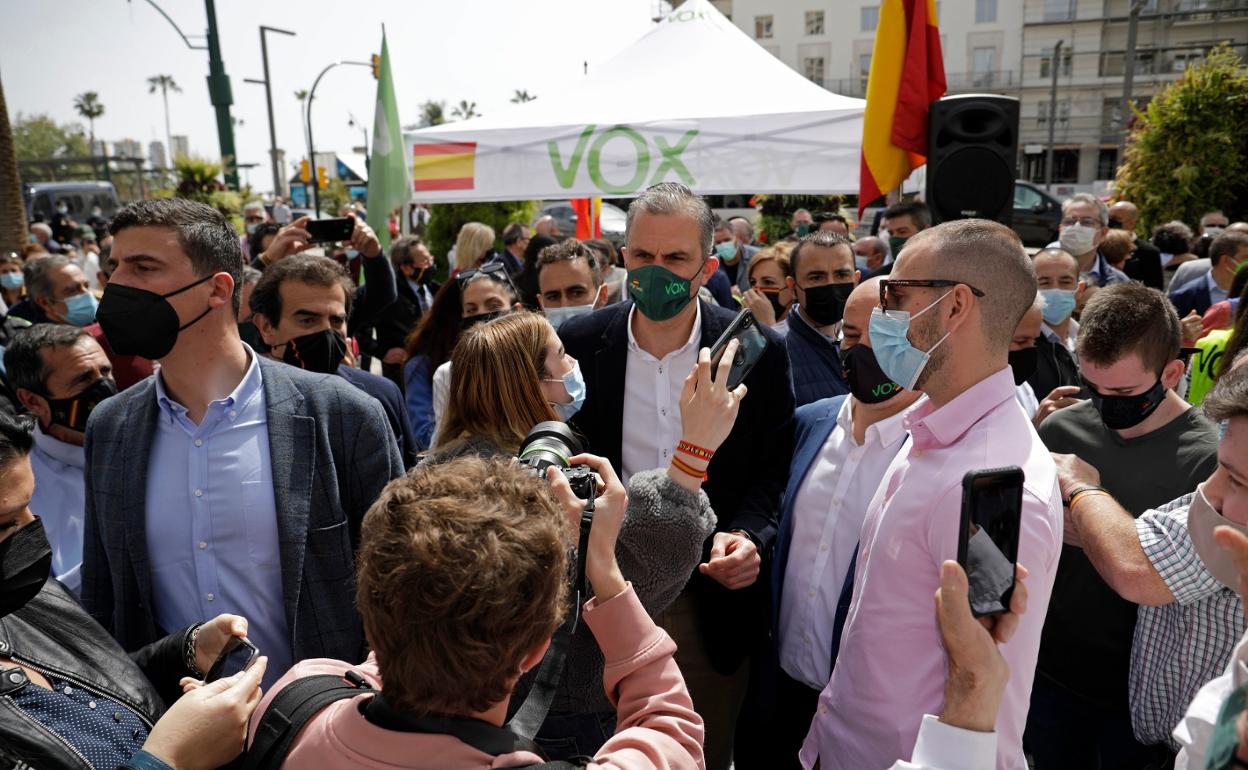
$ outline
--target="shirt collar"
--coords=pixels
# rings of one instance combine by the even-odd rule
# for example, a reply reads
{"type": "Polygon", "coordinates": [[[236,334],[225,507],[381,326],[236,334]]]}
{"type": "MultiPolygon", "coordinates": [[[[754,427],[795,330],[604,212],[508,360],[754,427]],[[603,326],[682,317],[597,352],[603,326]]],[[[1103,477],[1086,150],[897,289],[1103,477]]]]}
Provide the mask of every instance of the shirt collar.
{"type": "MultiPolygon", "coordinates": [[[[262,375],[257,356],[248,346],[243,345],[249,360],[249,365],[242,379],[232,392],[224,398],[212,401],[208,407],[228,408],[237,405],[239,409],[247,406],[262,393],[262,375]]],[[[155,379],[156,396],[160,409],[173,421],[180,415],[184,415],[188,410],[169,396],[163,384],[163,373],[158,373],[155,379]]]]}
{"type": "Polygon", "coordinates": [[[39,450],[62,464],[81,469],[85,467],[85,452],[84,447],[71,444],[55,438],[44,432],[40,426],[36,423],[33,436],[35,445],[39,450]]]}
{"type": "MultiPolygon", "coordinates": [[[[927,400],[923,397],[914,404],[887,418],[876,422],[869,426],[864,433],[864,444],[873,442],[885,447],[893,446],[904,439],[908,430],[905,421],[905,416],[919,404],[927,400]]],[[[849,435],[853,437],[852,408],[854,403],[860,403],[850,395],[844,401],[838,413],[837,420],[837,425],[849,435]]]]}
{"type": "MultiPolygon", "coordinates": [[[[664,357],[669,358],[686,351],[692,346],[697,344],[701,336],[701,304],[695,297],[695,320],[688,340],[678,349],[664,357]]],[[[627,330],[628,345],[630,352],[639,353],[650,355],[639,346],[633,332],[632,325],[637,308],[635,304],[630,309],[626,324],[627,330]]]]}
{"type": "Polygon", "coordinates": [[[1003,402],[1015,397],[1015,387],[1011,370],[1008,366],[977,383],[943,406],[937,407],[928,400],[924,400],[907,412],[904,422],[913,437],[915,447],[921,449],[950,446],[984,416],[1003,402]]]}
{"type": "Polygon", "coordinates": [[[1052,327],[1047,324],[1042,322],[1042,332],[1046,337],[1052,341],[1057,342],[1069,347],[1072,342],[1077,339],[1079,326],[1077,321],[1072,318],[1069,321],[1069,340],[1063,340],[1052,327]]]}

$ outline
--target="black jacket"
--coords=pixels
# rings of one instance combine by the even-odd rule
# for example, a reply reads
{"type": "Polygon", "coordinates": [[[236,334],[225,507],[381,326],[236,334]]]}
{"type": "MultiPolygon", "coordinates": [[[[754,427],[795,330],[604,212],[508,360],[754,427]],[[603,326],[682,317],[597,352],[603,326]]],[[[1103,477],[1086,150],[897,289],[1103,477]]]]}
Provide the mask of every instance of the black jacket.
{"type": "Polygon", "coordinates": [[[1043,333],[1036,341],[1037,355],[1037,368],[1028,381],[1032,388],[1038,401],[1044,400],[1057,386],[1082,386],[1078,369],[1073,357],[1064,345],[1053,341],[1043,333]]]}
{"type": "MultiPolygon", "coordinates": [[[[381,358],[392,348],[403,348],[406,338],[416,326],[422,314],[416,295],[407,280],[401,275],[396,275],[397,298],[387,307],[376,314],[372,323],[373,335],[364,333],[359,341],[363,352],[368,355],[381,358]]],[[[431,297],[436,295],[441,285],[430,280],[426,285],[431,297]]]]}
{"type": "MultiPolygon", "coordinates": [[[[189,627],[128,655],[86,611],[60,582],[50,577],[39,594],[29,604],[0,620],[0,655],[47,673],[78,683],[82,687],[128,706],[151,726],[179,694],[178,679],[194,674],[185,667],[184,650],[189,627]]],[[[90,766],[64,742],[33,720],[14,704],[11,696],[17,689],[7,679],[0,682],[0,743],[33,767],[43,770],[90,770],[90,766]]]]}
{"type": "MultiPolygon", "coordinates": [[[[749,391],[740,408],[734,428],[712,459],[704,487],[719,521],[715,531],[744,530],[755,540],[766,557],[775,538],[781,496],[786,485],[793,446],[794,400],[788,360],[783,340],[768,328],[761,327],[770,345],[744,382],[749,391]]],[[[578,360],[587,388],[587,399],[571,423],[587,440],[589,451],[607,457],[618,471],[621,467],[624,388],[628,348],[628,320],[633,304],[630,300],[569,321],[560,328],[560,336],[569,354],[578,360]]],[[[712,664],[726,673],[734,669],[753,644],[767,633],[768,567],[763,565],[757,582],[748,589],[733,592],[695,571],[688,587],[696,596],[712,664]]],[[[702,302],[700,347],[710,347],[736,316],[726,309],[702,302]]],[[[712,544],[709,538],[704,545],[704,561],[712,544]]]]}
{"type": "Polygon", "coordinates": [[[1124,265],[1124,272],[1131,278],[1159,291],[1164,289],[1164,276],[1159,249],[1146,239],[1137,238],[1135,242],[1135,251],[1127,260],[1124,265]]]}

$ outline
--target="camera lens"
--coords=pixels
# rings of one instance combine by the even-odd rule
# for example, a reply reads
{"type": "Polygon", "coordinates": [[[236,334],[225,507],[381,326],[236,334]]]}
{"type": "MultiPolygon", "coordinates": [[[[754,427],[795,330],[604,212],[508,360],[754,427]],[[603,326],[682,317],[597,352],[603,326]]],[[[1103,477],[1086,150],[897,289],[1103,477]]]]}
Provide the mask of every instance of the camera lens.
{"type": "Polygon", "coordinates": [[[581,443],[565,423],[557,421],[544,421],[533,427],[525,438],[519,449],[518,456],[523,463],[541,472],[551,465],[561,468],[569,467],[569,458],[581,452],[581,443]]]}

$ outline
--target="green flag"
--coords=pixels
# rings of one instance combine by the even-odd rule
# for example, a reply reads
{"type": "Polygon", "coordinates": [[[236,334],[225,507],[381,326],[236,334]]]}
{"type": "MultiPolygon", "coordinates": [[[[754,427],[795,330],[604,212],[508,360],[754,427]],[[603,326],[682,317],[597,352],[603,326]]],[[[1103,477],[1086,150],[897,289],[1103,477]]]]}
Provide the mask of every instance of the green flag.
{"type": "Polygon", "coordinates": [[[402,209],[411,198],[411,183],[397,107],[388,48],[384,31],[380,61],[372,148],[369,165],[367,221],[379,238],[384,250],[388,248],[390,239],[388,224],[389,214],[396,209],[402,209]]]}

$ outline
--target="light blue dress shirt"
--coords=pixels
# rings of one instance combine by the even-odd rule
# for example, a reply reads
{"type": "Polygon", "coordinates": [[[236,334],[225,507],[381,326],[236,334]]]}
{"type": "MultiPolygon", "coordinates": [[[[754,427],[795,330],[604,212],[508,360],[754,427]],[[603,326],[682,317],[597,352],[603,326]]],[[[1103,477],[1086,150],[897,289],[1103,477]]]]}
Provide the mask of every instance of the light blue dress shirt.
{"type": "Polygon", "coordinates": [[[30,511],[41,519],[53,551],[52,574],[76,595],[80,594],[81,580],[80,572],[83,550],[85,498],[85,448],[61,441],[46,434],[37,424],[34,431],[34,448],[29,455],[35,479],[35,490],[30,503],[30,511]]]}
{"type": "Polygon", "coordinates": [[[263,684],[267,688],[293,665],[293,648],[284,608],[278,534],[267,424],[266,401],[257,356],[249,350],[250,365],[242,381],[228,397],[211,402],[201,423],[196,426],[185,409],[168,395],[158,374],[156,380],[159,420],[150,455],[146,494],[146,538],[152,579],[155,620],[168,633],[228,612],[248,619],[248,637],[270,661],[263,684]]]}

